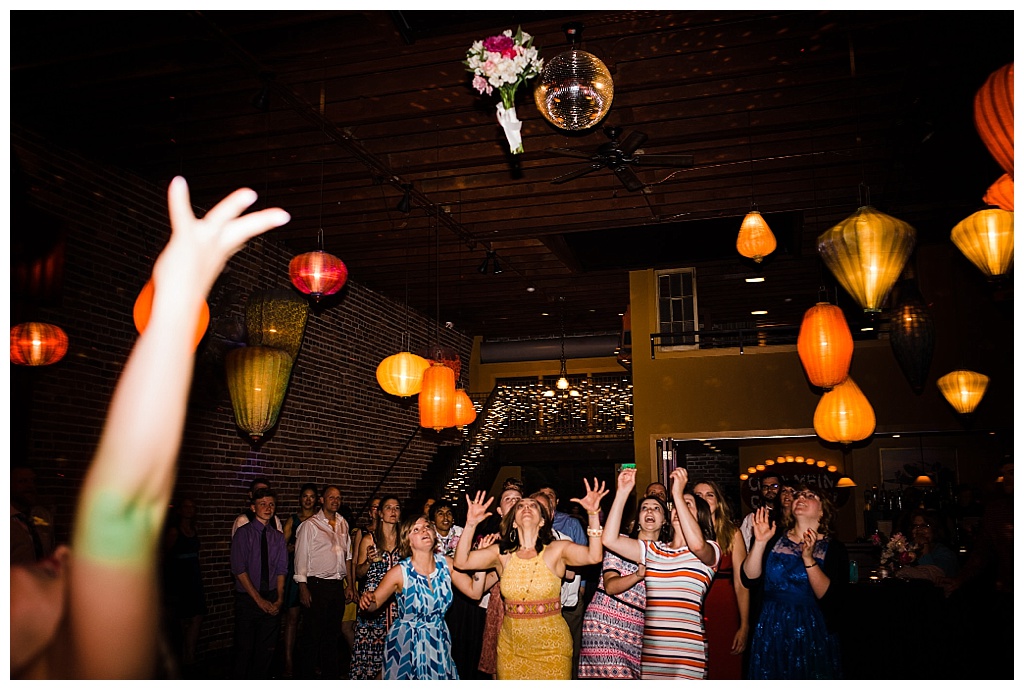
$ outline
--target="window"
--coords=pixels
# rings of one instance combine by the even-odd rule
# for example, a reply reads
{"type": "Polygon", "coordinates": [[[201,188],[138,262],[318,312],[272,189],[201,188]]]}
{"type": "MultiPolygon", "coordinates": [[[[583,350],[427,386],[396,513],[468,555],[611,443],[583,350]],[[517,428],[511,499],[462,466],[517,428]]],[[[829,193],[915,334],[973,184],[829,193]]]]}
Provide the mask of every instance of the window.
{"type": "Polygon", "coordinates": [[[657,271],[658,295],[659,332],[663,334],[680,334],[675,336],[661,336],[661,349],[678,350],[694,349],[698,347],[699,337],[692,332],[697,331],[697,302],[695,269],[691,268],[657,271]]]}

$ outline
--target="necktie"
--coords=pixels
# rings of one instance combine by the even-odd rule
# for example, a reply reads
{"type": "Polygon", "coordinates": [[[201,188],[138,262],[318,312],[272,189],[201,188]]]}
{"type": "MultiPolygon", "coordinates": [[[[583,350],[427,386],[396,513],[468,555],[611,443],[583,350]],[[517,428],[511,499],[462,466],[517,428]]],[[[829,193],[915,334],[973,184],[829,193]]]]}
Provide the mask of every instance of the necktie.
{"type": "Polygon", "coordinates": [[[261,567],[260,590],[261,594],[269,590],[269,560],[267,536],[267,532],[269,528],[269,524],[264,526],[261,535],[261,567]]]}
{"type": "Polygon", "coordinates": [[[27,526],[27,528],[32,539],[36,560],[40,560],[43,556],[43,549],[41,539],[32,519],[24,514],[19,512],[13,516],[27,526]]]}

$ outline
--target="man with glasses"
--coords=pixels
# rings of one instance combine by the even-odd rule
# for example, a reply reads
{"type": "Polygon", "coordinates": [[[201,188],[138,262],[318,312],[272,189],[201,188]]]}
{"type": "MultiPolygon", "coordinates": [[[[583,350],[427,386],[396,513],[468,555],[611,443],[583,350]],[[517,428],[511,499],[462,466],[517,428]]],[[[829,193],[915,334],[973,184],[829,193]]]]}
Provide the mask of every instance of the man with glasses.
{"type": "Polygon", "coordinates": [[[754,510],[745,516],[740,528],[745,545],[750,549],[753,538],[753,523],[754,513],[759,506],[764,505],[768,507],[770,516],[774,519],[773,513],[777,508],[777,499],[781,486],[780,476],[767,474],[760,479],[760,501],[753,506],[754,510]]]}

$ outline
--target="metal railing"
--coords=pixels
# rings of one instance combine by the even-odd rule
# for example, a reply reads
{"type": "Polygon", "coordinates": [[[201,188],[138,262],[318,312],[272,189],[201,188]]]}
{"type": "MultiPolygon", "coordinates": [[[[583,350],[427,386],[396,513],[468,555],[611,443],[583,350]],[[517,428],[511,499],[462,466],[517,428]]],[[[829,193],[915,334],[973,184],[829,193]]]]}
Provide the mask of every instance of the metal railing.
{"type": "Polygon", "coordinates": [[[658,348],[669,348],[687,346],[693,349],[719,349],[738,348],[741,354],[746,347],[761,347],[771,345],[795,345],[799,332],[799,325],[785,325],[755,326],[728,329],[720,328],[674,332],[651,333],[650,340],[651,359],[655,359],[658,348]]]}

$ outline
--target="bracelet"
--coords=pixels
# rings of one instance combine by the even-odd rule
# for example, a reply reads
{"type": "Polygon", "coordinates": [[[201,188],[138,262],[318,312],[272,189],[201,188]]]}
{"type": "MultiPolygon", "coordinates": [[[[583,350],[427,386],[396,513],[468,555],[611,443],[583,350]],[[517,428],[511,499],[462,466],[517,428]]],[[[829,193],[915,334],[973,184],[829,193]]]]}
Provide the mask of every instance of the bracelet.
{"type": "Polygon", "coordinates": [[[601,537],[603,534],[603,527],[600,526],[595,528],[587,528],[587,535],[590,537],[601,537]]]}
{"type": "Polygon", "coordinates": [[[587,514],[590,515],[599,515],[599,511],[587,511],[587,514]]]}
{"type": "Polygon", "coordinates": [[[804,565],[805,569],[810,569],[819,565],[816,561],[809,565],[804,565]]]}

